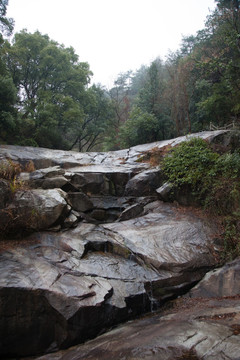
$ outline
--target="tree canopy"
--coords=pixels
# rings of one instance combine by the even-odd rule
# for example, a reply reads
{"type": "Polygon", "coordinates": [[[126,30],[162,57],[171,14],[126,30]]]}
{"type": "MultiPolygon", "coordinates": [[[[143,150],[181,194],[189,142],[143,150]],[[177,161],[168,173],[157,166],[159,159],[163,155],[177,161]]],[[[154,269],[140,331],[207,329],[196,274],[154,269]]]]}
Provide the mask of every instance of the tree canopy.
{"type": "Polygon", "coordinates": [[[77,144],[79,150],[89,150],[96,142],[99,136],[103,131],[106,123],[109,119],[109,114],[107,100],[102,89],[98,86],[89,86],[92,73],[87,62],[80,62],[73,48],[66,48],[37,31],[32,34],[23,30],[15,35],[12,45],[9,45],[4,57],[8,71],[18,92],[18,97],[15,105],[18,111],[15,127],[16,131],[15,142],[24,145],[33,145],[54,148],[71,149],[77,144]]]}
{"type": "Polygon", "coordinates": [[[236,124],[240,122],[240,0],[216,0],[216,7],[206,19],[205,27],[194,35],[183,37],[180,49],[174,53],[170,53],[165,62],[158,58],[147,65],[142,65],[139,70],[120,73],[111,89],[107,90],[100,85],[91,84],[92,73],[89,64],[81,61],[72,47],[67,48],[39,32],[28,33],[25,29],[16,34],[10,43],[6,37],[13,31],[14,20],[6,17],[7,0],[0,0],[0,25],[1,29],[0,48],[0,142],[84,151],[95,149],[113,150],[146,142],[162,140],[172,137],[208,129],[211,122],[217,126],[223,126],[234,120],[236,124]]]}

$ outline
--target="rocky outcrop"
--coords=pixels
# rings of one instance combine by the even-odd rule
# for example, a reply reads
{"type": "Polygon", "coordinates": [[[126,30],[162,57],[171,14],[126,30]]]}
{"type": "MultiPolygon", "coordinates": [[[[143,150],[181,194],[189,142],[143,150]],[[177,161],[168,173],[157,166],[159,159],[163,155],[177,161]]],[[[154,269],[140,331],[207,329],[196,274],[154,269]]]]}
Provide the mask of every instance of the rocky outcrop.
{"type": "Polygon", "coordinates": [[[228,359],[235,360],[239,359],[240,341],[240,320],[239,269],[240,263],[239,259],[221,269],[208,273],[204,279],[190,292],[190,296],[179,299],[172,303],[170,307],[161,313],[129,323],[84,344],[68,350],[38,358],[48,360],[52,359],[56,360],[81,359],[102,360],[126,358],[130,360],[141,359],[159,359],[163,360],[178,359],[198,359],[211,360],[215,359],[222,360],[228,359]]]}
{"type": "Polygon", "coordinates": [[[207,298],[230,297],[238,297],[240,294],[240,260],[236,258],[236,260],[232,262],[225,265],[224,267],[216,269],[207,273],[203,280],[195,287],[188,293],[187,297],[194,298],[207,298]]]}
{"type": "MultiPolygon", "coordinates": [[[[31,172],[22,171],[19,177],[19,181],[23,181],[32,191],[25,191],[26,194],[18,188],[14,189],[14,196],[9,196],[3,181],[0,185],[0,193],[4,191],[1,208],[2,222],[1,229],[5,229],[10,223],[7,214],[14,218],[19,218],[18,214],[12,216],[8,209],[23,208],[22,204],[26,196],[26,204],[33,197],[33,206],[29,206],[29,212],[37,216],[23,215],[30,220],[22,224],[28,229],[36,229],[37,217],[39,221],[38,229],[46,229],[53,225],[65,227],[75,226],[77,221],[104,222],[116,221],[122,213],[121,219],[125,220],[131,216],[141,216],[141,205],[136,198],[143,197],[154,197],[166,201],[169,197],[165,188],[164,195],[161,187],[165,181],[159,167],[152,167],[150,163],[144,161],[145,155],[152,151],[160,151],[167,146],[174,146],[192,136],[198,136],[209,141],[215,141],[219,138],[229,137],[227,130],[215,132],[204,132],[185,137],[143,145],[136,146],[129,149],[105,153],[82,153],[26,147],[0,145],[0,161],[16,163],[24,169],[31,168],[31,172]],[[68,204],[68,211],[63,212],[59,211],[57,216],[47,218],[44,213],[43,189],[47,197],[51,198],[51,190],[55,192],[58,188],[69,194],[65,199],[68,204]],[[106,208],[105,197],[117,199],[114,206],[106,208]],[[99,206],[100,202],[94,199],[101,197],[103,206],[99,206]],[[80,212],[79,216],[72,214],[71,210],[80,212]],[[123,212],[128,209],[127,213],[123,212]]],[[[187,192],[174,195],[180,204],[187,205],[191,204],[190,196],[187,192]]],[[[23,213],[28,212],[25,208],[23,213]]]]}
{"type": "Polygon", "coordinates": [[[217,263],[211,249],[214,245],[210,239],[216,229],[211,227],[189,213],[182,214],[176,207],[156,202],[144,206],[145,215],[132,220],[102,225],[82,223],[74,229],[58,233],[35,233],[28,238],[29,245],[17,246],[0,254],[0,327],[4,334],[0,346],[0,353],[4,356],[24,356],[56,350],[81,342],[98,334],[113,325],[155,308],[166,300],[183,293],[203,277],[206,271],[217,263]]]}
{"type": "MultiPolygon", "coordinates": [[[[24,167],[31,161],[35,167],[31,172],[23,171],[19,176],[27,187],[11,193],[5,181],[0,186],[0,191],[7,194],[2,201],[1,215],[13,213],[27,220],[23,225],[33,232],[20,243],[9,242],[2,250],[0,245],[0,333],[0,354],[4,357],[20,357],[56,351],[87,340],[105,331],[111,326],[157,308],[167,301],[185,293],[218,263],[219,246],[214,241],[217,228],[205,219],[195,215],[189,210],[157,200],[159,195],[157,190],[164,182],[160,169],[142,160],[144,154],[167,146],[173,146],[187,138],[182,137],[172,140],[137,146],[133,148],[109,153],[81,153],[9,146],[0,146],[0,159],[10,159],[24,167]]],[[[225,131],[196,134],[210,141],[225,131]]],[[[156,328],[156,334],[167,337],[163,325],[162,330],[156,328]]],[[[183,328],[176,325],[177,340],[183,328]]],[[[181,351],[190,351],[188,347],[181,346],[181,351]]],[[[151,336],[146,334],[145,342],[151,336]]],[[[2,223],[6,217],[1,216],[2,223]]],[[[146,326],[151,335],[150,327],[146,326]]]]}
{"type": "Polygon", "coordinates": [[[42,190],[44,189],[33,189],[31,190],[20,190],[13,194],[12,195],[11,201],[1,212],[0,226],[2,230],[9,231],[11,235],[20,229],[39,230],[48,228],[55,224],[56,221],[62,216],[67,215],[67,203],[65,199],[66,193],[60,189],[42,190]]]}

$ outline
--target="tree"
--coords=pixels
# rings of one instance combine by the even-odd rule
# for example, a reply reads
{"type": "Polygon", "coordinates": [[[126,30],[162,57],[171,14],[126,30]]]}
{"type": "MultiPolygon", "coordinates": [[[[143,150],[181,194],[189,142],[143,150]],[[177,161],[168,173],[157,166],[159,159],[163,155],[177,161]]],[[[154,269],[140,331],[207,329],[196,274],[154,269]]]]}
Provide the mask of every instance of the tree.
{"type": "Polygon", "coordinates": [[[152,142],[156,140],[156,135],[159,130],[159,124],[158,120],[154,115],[144,111],[138,107],[134,107],[131,112],[128,120],[121,126],[120,131],[120,135],[121,143],[122,147],[128,147],[136,145],[141,144],[152,142]]]}
{"type": "MultiPolygon", "coordinates": [[[[197,34],[195,45],[192,52],[191,57],[195,63],[198,74],[198,80],[197,84],[205,84],[202,89],[206,89],[206,84],[208,84],[208,91],[200,94],[200,99],[195,98],[197,112],[200,116],[221,126],[229,122],[233,116],[237,120],[240,116],[240,27],[240,18],[239,1],[231,0],[217,1],[217,9],[208,17],[205,28],[197,34]]],[[[197,86],[198,92],[201,87],[197,86]]]]}
{"type": "Polygon", "coordinates": [[[12,143],[15,130],[16,126],[16,112],[14,108],[14,105],[16,101],[16,89],[11,78],[6,75],[0,75],[0,100],[1,98],[0,105],[0,141],[5,142],[12,143]]]}
{"type": "Polygon", "coordinates": [[[83,117],[83,121],[81,126],[76,129],[75,138],[73,134],[72,137],[74,140],[71,146],[73,148],[78,145],[78,151],[88,151],[94,148],[98,148],[98,146],[104,142],[103,138],[106,131],[108,132],[110,127],[112,129],[112,120],[114,116],[112,106],[110,100],[107,96],[106,92],[99,86],[93,85],[87,90],[86,95],[86,103],[84,109],[85,113],[83,117]]]}
{"type": "Polygon", "coordinates": [[[14,27],[14,22],[12,18],[7,18],[6,15],[8,3],[8,0],[0,0],[0,24],[1,38],[3,38],[3,35],[7,35],[7,36],[11,35],[12,32],[14,27]]]}
{"type": "Polygon", "coordinates": [[[153,61],[148,69],[146,80],[143,88],[139,91],[139,95],[137,100],[137,104],[143,111],[153,115],[158,121],[159,125],[158,132],[154,134],[155,138],[154,140],[162,140],[168,138],[171,133],[170,113],[166,101],[165,96],[166,84],[167,86],[166,77],[166,73],[164,65],[160,59],[155,59],[157,60],[153,61]]]}
{"type": "Polygon", "coordinates": [[[14,133],[16,126],[16,111],[14,108],[16,101],[16,97],[17,91],[15,87],[12,79],[10,75],[7,70],[6,64],[4,60],[4,56],[9,45],[7,41],[3,39],[5,34],[8,36],[12,33],[14,24],[13,19],[6,17],[7,8],[8,0],[0,0],[0,32],[1,30],[0,39],[0,142],[7,142],[11,143],[13,140],[14,133]]]}
{"type": "Polygon", "coordinates": [[[37,31],[32,34],[24,30],[15,35],[14,41],[7,54],[7,62],[9,71],[18,90],[19,130],[19,140],[24,139],[30,141],[34,140],[39,146],[55,147],[60,148],[68,148],[72,141],[70,135],[80,128],[84,121],[84,108],[86,101],[87,86],[90,80],[91,72],[87,63],[82,63],[78,61],[78,57],[72,48],[67,48],[49,39],[48,35],[43,35],[37,31]]]}
{"type": "Polygon", "coordinates": [[[170,54],[167,61],[166,66],[169,75],[168,86],[166,92],[168,99],[169,105],[171,108],[171,116],[175,123],[176,133],[179,136],[187,133],[191,133],[192,129],[191,117],[190,110],[190,104],[193,91],[192,80],[192,69],[193,65],[190,56],[183,56],[179,51],[175,54],[170,54]]]}
{"type": "Polygon", "coordinates": [[[115,150],[119,149],[120,144],[119,139],[119,132],[120,128],[128,119],[131,106],[131,100],[130,96],[132,82],[132,78],[133,74],[132,71],[127,71],[129,72],[119,74],[117,79],[115,80],[113,88],[110,89],[108,93],[111,100],[111,105],[114,112],[113,117],[113,121],[111,122],[111,126],[108,130],[108,133],[105,140],[105,150],[115,150]]]}

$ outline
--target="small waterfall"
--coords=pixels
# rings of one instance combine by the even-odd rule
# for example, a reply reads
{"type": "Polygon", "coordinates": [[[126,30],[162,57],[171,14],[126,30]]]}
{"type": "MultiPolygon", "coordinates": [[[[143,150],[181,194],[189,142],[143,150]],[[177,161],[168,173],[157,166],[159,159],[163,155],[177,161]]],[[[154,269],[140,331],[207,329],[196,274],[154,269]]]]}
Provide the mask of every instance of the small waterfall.
{"type": "Polygon", "coordinates": [[[155,312],[157,310],[158,306],[158,301],[154,298],[153,291],[153,282],[151,281],[149,282],[148,297],[150,301],[150,309],[151,313],[155,312]]]}

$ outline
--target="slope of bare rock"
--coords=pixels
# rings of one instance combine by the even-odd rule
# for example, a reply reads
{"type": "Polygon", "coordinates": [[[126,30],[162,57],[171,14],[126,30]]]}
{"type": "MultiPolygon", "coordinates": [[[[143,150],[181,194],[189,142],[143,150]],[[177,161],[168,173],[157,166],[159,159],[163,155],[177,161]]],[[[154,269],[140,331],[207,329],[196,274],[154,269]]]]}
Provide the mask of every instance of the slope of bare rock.
{"type": "MultiPolygon", "coordinates": [[[[211,236],[215,230],[189,213],[180,216],[174,206],[156,201],[154,207],[156,212],[131,220],[102,225],[81,223],[76,228],[57,233],[45,232],[32,234],[29,238],[29,247],[25,243],[1,252],[0,257],[0,330],[4,335],[0,343],[0,353],[4,356],[24,356],[47,352],[71,346],[97,335],[102,331],[117,323],[131,319],[137,315],[149,311],[166,299],[177,296],[201,279],[207,270],[217,264],[211,250],[212,241],[211,236]]],[[[150,204],[145,207],[149,211],[150,204]]]]}
{"type": "Polygon", "coordinates": [[[40,148],[15,146],[11,145],[0,145],[0,159],[11,159],[22,164],[26,164],[31,160],[37,169],[48,168],[54,166],[59,166],[64,169],[82,168],[82,172],[98,172],[102,173],[113,172],[120,172],[122,170],[127,172],[134,167],[136,170],[149,167],[149,165],[138,163],[139,157],[146,152],[156,148],[160,149],[168,145],[174,146],[192,137],[200,137],[209,141],[217,141],[217,138],[221,136],[222,141],[224,141],[224,135],[229,133],[225,130],[220,130],[216,131],[207,131],[185,136],[179,137],[175,139],[166,140],[148,144],[139,145],[128,149],[116,151],[112,151],[105,153],[96,152],[82,153],[71,151],[55,150],[40,148]]]}
{"type": "MultiPolygon", "coordinates": [[[[2,199],[0,213],[2,222],[5,214],[22,213],[26,218],[25,228],[32,231],[31,235],[11,244],[11,238],[0,250],[0,357],[15,358],[40,355],[66,348],[93,338],[118,324],[135,318],[141,314],[157,309],[167,301],[185,293],[204,277],[205,273],[217,266],[219,246],[213,241],[217,232],[216,226],[195,215],[188,208],[183,212],[176,206],[158,201],[156,190],[163,184],[161,170],[144,160],[146,154],[154,149],[162,150],[166,145],[174,146],[190,137],[183,137],[155,143],[142,145],[116,152],[82,153],[36,148],[0,145],[0,161],[11,160],[32,169],[31,173],[23,172],[18,176],[26,183],[26,189],[16,189],[13,194],[9,193],[8,183],[4,181],[0,184],[2,199]]],[[[127,358],[131,359],[150,358],[156,354],[170,360],[171,356],[183,356],[185,350],[190,352],[195,343],[188,340],[187,329],[189,324],[189,333],[203,334],[207,331],[202,319],[177,320],[173,318],[166,317],[166,321],[160,326],[159,320],[130,323],[125,336],[118,331],[121,344],[111,347],[111,353],[106,352],[106,359],[127,358]],[[154,344],[155,338],[164,339],[164,345],[154,344]],[[137,336],[141,326],[145,332],[142,339],[137,336]],[[172,334],[176,334],[172,346],[170,340],[172,334]],[[154,341],[149,348],[148,342],[152,337],[154,341]],[[125,343],[127,347],[116,353],[125,343]],[[186,337],[181,337],[186,328],[186,337]]],[[[224,137],[227,131],[193,134],[214,142],[220,136],[224,137]]],[[[92,355],[86,346],[81,355],[76,354],[76,358],[90,359],[92,355]]],[[[106,350],[102,344],[92,358],[100,358],[106,350]]],[[[214,323],[211,328],[219,329],[219,338],[224,345],[225,338],[221,335],[223,330],[214,323]]]]}
{"type": "Polygon", "coordinates": [[[201,282],[190,291],[190,295],[176,300],[162,312],[148,316],[144,318],[127,323],[95,339],[64,351],[38,358],[49,360],[78,360],[82,359],[103,360],[123,359],[130,360],[142,359],[149,360],[177,360],[181,359],[208,360],[238,360],[240,351],[240,306],[239,279],[238,275],[240,260],[238,259],[218,270],[209,272],[201,282]]]}

